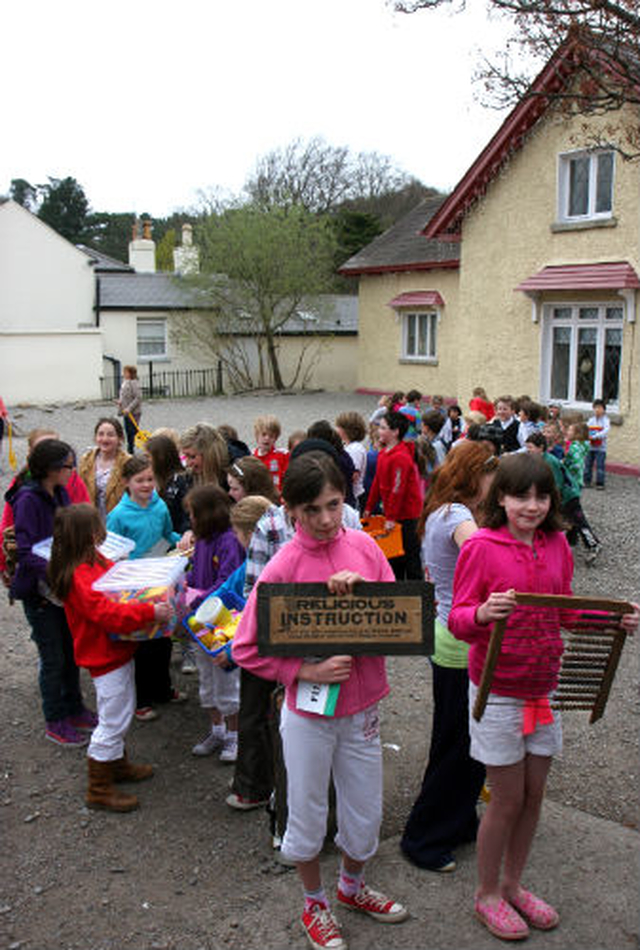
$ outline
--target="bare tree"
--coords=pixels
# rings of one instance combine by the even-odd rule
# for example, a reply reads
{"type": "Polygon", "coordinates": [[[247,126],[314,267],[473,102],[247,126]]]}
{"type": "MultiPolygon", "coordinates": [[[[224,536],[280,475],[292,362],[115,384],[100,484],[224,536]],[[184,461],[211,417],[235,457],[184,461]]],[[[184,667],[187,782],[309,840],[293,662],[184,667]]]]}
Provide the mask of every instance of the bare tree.
{"type": "Polygon", "coordinates": [[[321,214],[332,212],[345,201],[360,198],[368,199],[400,189],[411,179],[393,165],[390,159],[375,152],[352,154],[347,147],[329,145],[321,136],[305,141],[297,139],[282,148],[276,149],[259,158],[245,188],[252,201],[261,208],[301,206],[312,213],[321,214]]]}
{"type": "MultiPolygon", "coordinates": [[[[259,325],[243,312],[232,326],[221,310],[194,310],[174,314],[170,326],[171,341],[182,351],[200,360],[204,357],[221,366],[225,383],[233,392],[245,392],[273,386],[273,380],[263,334],[259,325]]],[[[326,354],[329,344],[327,338],[301,332],[295,336],[296,348],[292,346],[289,375],[283,381],[284,388],[306,388],[319,361],[326,354]]],[[[274,349],[279,360],[283,339],[277,331],[274,337],[274,349]]]]}
{"type": "MultiPolygon", "coordinates": [[[[630,105],[635,113],[640,102],[640,17],[638,0],[489,0],[485,0],[487,9],[512,23],[513,31],[503,52],[493,61],[481,60],[475,78],[482,84],[485,104],[498,108],[510,107],[525,97],[540,96],[572,115],[611,115],[611,121],[603,133],[607,145],[614,144],[627,159],[640,158],[640,135],[637,118],[622,114],[623,107],[630,105]],[[554,86],[537,87],[532,81],[533,72],[552,60],[558,80],[554,86]]],[[[455,0],[394,0],[395,9],[405,14],[450,6],[455,0]]],[[[455,11],[461,14],[466,8],[466,0],[461,0],[455,11]]],[[[603,140],[593,140],[592,145],[604,144],[603,140]]]]}
{"type": "Polygon", "coordinates": [[[184,313],[174,314],[170,326],[170,334],[173,343],[184,352],[201,360],[204,356],[221,365],[224,377],[233,392],[249,391],[256,387],[267,386],[264,355],[261,337],[252,326],[237,327],[237,332],[232,332],[227,317],[218,309],[194,309],[184,313]]]}

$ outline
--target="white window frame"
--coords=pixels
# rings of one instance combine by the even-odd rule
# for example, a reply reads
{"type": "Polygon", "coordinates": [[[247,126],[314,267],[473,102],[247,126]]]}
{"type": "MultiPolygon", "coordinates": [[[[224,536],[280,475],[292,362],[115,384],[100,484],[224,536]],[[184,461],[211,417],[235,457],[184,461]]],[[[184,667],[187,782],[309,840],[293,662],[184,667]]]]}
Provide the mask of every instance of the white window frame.
{"type": "MultiPolygon", "coordinates": [[[[439,310],[431,308],[427,309],[405,310],[399,311],[402,323],[402,361],[426,364],[435,364],[438,360],[437,352],[438,330],[440,315],[439,310]],[[416,322],[421,318],[426,318],[426,331],[424,352],[410,352],[409,347],[411,335],[410,328],[411,322],[416,322]]],[[[418,335],[414,333],[414,339],[418,341],[418,335]]]]}
{"type": "MultiPolygon", "coordinates": [[[[161,315],[156,317],[138,317],[136,329],[137,331],[137,363],[143,363],[165,361],[169,360],[167,319],[161,315]],[[154,353],[143,353],[141,350],[141,342],[140,331],[142,326],[151,324],[155,324],[162,327],[163,331],[162,342],[162,351],[154,353]]],[[[157,342],[161,342],[159,333],[157,342]]]]}
{"type": "Polygon", "coordinates": [[[592,150],[577,150],[560,154],[558,158],[558,218],[559,222],[572,223],[595,221],[604,221],[613,217],[613,205],[616,167],[615,153],[612,149],[596,149],[592,150]],[[570,182],[571,164],[575,160],[589,160],[589,177],[587,209],[585,213],[577,214],[571,214],[569,208],[571,186],[570,182]],[[603,211],[596,211],[597,179],[599,158],[604,155],[610,155],[612,160],[610,208],[603,211]]]}
{"type": "MultiPolygon", "coordinates": [[[[607,328],[620,330],[622,337],[620,348],[620,375],[622,371],[625,308],[622,302],[614,299],[594,301],[549,301],[543,305],[543,330],[541,340],[541,395],[544,402],[553,402],[567,407],[586,410],[591,408],[593,399],[602,397],[606,332],[607,328]],[[593,396],[588,401],[578,400],[576,394],[578,347],[578,335],[581,328],[596,329],[596,358],[593,396]],[[568,392],[565,399],[551,393],[551,385],[553,365],[553,353],[554,327],[569,327],[571,332],[570,343],[568,392]],[[580,309],[591,308],[599,310],[597,318],[590,319],[580,318],[580,309]],[[607,309],[615,309],[620,311],[619,319],[606,318],[607,309]],[[571,310],[571,314],[566,317],[554,318],[554,313],[559,309],[571,310]]],[[[619,408],[620,401],[621,379],[618,381],[618,399],[607,403],[608,408],[615,410],[619,408]]]]}

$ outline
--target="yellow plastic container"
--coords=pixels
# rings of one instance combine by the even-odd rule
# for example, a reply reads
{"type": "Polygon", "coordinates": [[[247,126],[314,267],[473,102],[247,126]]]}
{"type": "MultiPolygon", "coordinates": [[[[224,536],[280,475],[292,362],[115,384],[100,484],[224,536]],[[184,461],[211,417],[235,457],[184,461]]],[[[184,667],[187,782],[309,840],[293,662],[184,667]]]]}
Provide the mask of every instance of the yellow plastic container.
{"type": "MultiPolygon", "coordinates": [[[[198,625],[196,629],[201,629],[204,625],[224,627],[232,621],[232,614],[225,606],[220,597],[209,597],[198,607],[192,619],[198,625]]],[[[194,628],[190,620],[190,627],[194,628]]]]}

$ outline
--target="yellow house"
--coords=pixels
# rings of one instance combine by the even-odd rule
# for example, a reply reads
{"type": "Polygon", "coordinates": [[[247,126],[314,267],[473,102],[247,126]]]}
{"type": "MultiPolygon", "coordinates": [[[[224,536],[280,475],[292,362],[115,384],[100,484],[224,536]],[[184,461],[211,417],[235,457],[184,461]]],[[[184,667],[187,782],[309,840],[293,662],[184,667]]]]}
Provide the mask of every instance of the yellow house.
{"type": "MultiPolygon", "coordinates": [[[[341,272],[359,277],[359,388],[382,391],[413,388],[456,398],[465,409],[474,387],[482,384],[491,396],[527,394],[545,404],[551,402],[589,414],[594,398],[604,398],[612,423],[608,456],[610,462],[637,467],[640,462],[639,387],[640,346],[636,326],[637,297],[640,286],[640,169],[637,163],[623,161],[612,140],[611,117],[569,117],[543,97],[544,92],[572,79],[570,45],[559,51],[533,83],[534,96],[521,100],[448,197],[427,200],[346,263],[341,272]],[[595,149],[591,144],[599,131],[604,145],[595,149]]],[[[638,124],[637,110],[627,106],[629,115],[615,118],[638,124]]]]}

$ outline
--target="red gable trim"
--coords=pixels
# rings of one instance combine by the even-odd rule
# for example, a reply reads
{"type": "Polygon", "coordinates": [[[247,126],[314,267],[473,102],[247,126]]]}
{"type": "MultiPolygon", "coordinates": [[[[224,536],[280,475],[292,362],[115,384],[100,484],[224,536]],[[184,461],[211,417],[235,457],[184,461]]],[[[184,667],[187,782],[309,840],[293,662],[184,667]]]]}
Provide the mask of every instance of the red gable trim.
{"type": "Polygon", "coordinates": [[[416,307],[427,306],[432,307],[437,306],[441,307],[444,306],[444,300],[438,291],[415,291],[400,294],[388,302],[387,306],[394,309],[410,307],[416,307]]]}
{"type": "Polygon", "coordinates": [[[543,94],[556,92],[564,85],[568,76],[575,67],[576,41],[571,41],[557,51],[531,85],[531,93],[519,102],[440,208],[426,226],[423,232],[426,237],[449,241],[460,234],[462,220],[473,203],[486,192],[488,186],[508,157],[522,146],[525,136],[546,110],[549,101],[543,94]]]}
{"type": "Polygon", "coordinates": [[[519,284],[515,289],[521,291],[590,290],[640,288],[640,280],[636,272],[628,262],[613,262],[611,263],[584,264],[548,266],[519,284]]]}
{"type": "Polygon", "coordinates": [[[372,265],[359,267],[339,268],[337,272],[345,276],[357,276],[363,274],[371,274],[422,271],[440,269],[459,269],[459,258],[441,261],[436,261],[416,262],[404,264],[372,265]]]}

